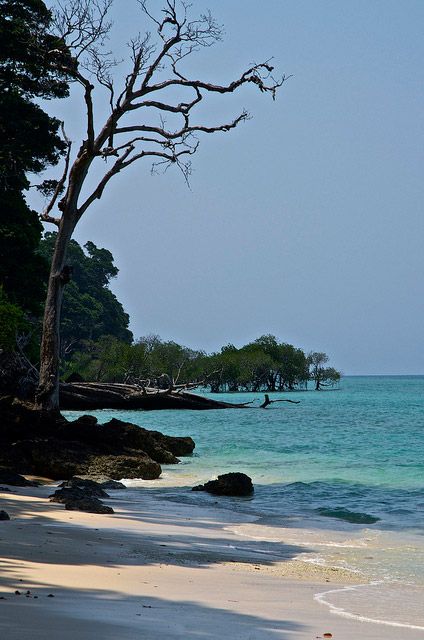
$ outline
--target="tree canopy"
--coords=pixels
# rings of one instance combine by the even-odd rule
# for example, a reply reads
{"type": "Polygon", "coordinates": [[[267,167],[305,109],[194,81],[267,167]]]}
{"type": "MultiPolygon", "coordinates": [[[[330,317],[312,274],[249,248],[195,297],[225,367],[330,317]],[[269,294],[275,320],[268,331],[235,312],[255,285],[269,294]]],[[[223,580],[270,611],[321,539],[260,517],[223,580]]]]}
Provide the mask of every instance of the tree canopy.
{"type": "MultiPolygon", "coordinates": [[[[72,270],[72,278],[65,290],[61,323],[61,334],[62,356],[66,356],[87,341],[96,341],[105,336],[112,336],[119,341],[125,343],[131,343],[133,337],[128,328],[129,317],[116,297],[109,288],[110,281],[117,276],[119,271],[115,264],[111,252],[103,248],[99,248],[91,241],[87,242],[83,249],[76,240],[71,240],[69,247],[67,263],[72,270]]],[[[54,248],[56,233],[47,232],[41,242],[39,252],[46,260],[50,261],[54,248]]]]}
{"type": "Polygon", "coordinates": [[[65,76],[56,69],[52,69],[48,59],[50,50],[58,47],[57,38],[49,33],[52,16],[41,0],[0,0],[0,198],[1,202],[0,225],[0,285],[4,294],[1,304],[6,304],[7,300],[16,305],[26,314],[33,316],[40,315],[45,295],[45,287],[48,274],[48,264],[37,251],[42,231],[42,226],[37,213],[29,208],[25,201],[24,192],[29,186],[27,173],[40,173],[49,165],[58,161],[66,146],[59,134],[59,121],[49,116],[33,99],[59,98],[68,95],[68,87],[65,76]]]}
{"type": "MultiPolygon", "coordinates": [[[[291,391],[307,389],[309,379],[316,383],[316,373],[310,357],[301,349],[280,341],[274,336],[267,334],[239,348],[231,344],[223,346],[218,352],[208,354],[202,350],[194,350],[170,340],[163,340],[157,335],[143,336],[132,344],[120,342],[117,338],[103,338],[97,341],[85,341],[83,350],[76,350],[67,361],[64,376],[77,374],[87,381],[139,383],[148,380],[151,386],[166,388],[170,383],[181,384],[198,381],[213,392],[256,392],[291,391]]],[[[342,375],[332,367],[320,372],[320,389],[327,386],[335,386],[342,375]]]]}

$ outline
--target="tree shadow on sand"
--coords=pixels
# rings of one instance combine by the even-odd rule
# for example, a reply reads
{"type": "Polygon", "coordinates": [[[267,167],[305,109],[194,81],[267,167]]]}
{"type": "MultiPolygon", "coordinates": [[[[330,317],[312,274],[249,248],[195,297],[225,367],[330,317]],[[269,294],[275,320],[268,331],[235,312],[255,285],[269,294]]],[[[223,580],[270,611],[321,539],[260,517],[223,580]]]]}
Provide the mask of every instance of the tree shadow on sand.
{"type": "MultiPolygon", "coordinates": [[[[12,521],[0,523],[0,556],[13,561],[30,558],[34,562],[74,564],[137,564],[145,566],[152,564],[188,564],[198,567],[207,567],[215,564],[233,562],[268,566],[293,559],[296,555],[309,551],[302,546],[258,540],[236,536],[225,528],[233,521],[226,522],[203,513],[194,518],[191,510],[184,505],[169,503],[167,508],[161,510],[161,501],[148,500],[137,503],[130,499],[118,498],[109,501],[117,512],[114,516],[95,516],[88,514],[76,514],[59,505],[42,500],[34,503],[29,496],[17,502],[12,495],[2,494],[1,507],[10,513],[12,521]],[[54,518],[58,511],[68,519],[59,523],[54,518]],[[34,536],[41,531],[41,542],[33,545],[34,536]],[[87,547],[91,548],[87,559],[87,547]]],[[[26,489],[26,493],[34,495],[34,490],[26,489]]],[[[8,568],[3,565],[3,578],[8,568]]]]}
{"type": "Polygon", "coordinates": [[[140,638],[144,640],[170,639],[205,640],[232,638],[242,638],[258,640],[287,640],[308,627],[293,621],[254,615],[231,610],[231,602],[227,606],[209,606],[186,600],[169,600],[156,597],[140,596],[123,596],[112,591],[84,590],[80,592],[64,589],[55,589],[55,599],[46,599],[51,590],[31,585],[31,595],[38,595],[36,600],[22,596],[7,595],[7,599],[0,602],[0,636],[13,640],[28,638],[32,640],[44,640],[48,637],[57,637],[63,640],[132,640],[140,638]]]}

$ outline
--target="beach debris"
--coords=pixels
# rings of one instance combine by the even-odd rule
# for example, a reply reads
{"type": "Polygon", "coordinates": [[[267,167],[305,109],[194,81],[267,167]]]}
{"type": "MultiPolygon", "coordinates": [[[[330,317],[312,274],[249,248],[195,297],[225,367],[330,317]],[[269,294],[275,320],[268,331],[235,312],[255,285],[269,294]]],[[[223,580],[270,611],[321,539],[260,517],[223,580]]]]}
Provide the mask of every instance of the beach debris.
{"type": "Polygon", "coordinates": [[[0,491],[5,492],[11,492],[10,488],[6,487],[0,486],[0,491]]]}
{"type": "Polygon", "coordinates": [[[53,595],[55,594],[51,594],[51,593],[47,595],[47,597],[52,598],[56,597],[53,595]]]}
{"type": "Polygon", "coordinates": [[[219,475],[216,480],[209,481],[203,485],[198,485],[192,488],[192,491],[205,491],[214,495],[233,496],[244,496],[251,495],[254,491],[254,489],[251,478],[245,474],[240,472],[230,472],[230,473],[219,475]]]}
{"type": "Polygon", "coordinates": [[[2,510],[0,510],[0,520],[10,520],[10,516],[9,515],[6,511],[2,510]]]}
{"type": "Polygon", "coordinates": [[[14,594],[17,595],[21,595],[21,592],[19,590],[15,590],[14,594]]]}
{"type": "Polygon", "coordinates": [[[333,637],[332,633],[331,632],[327,632],[323,634],[323,638],[328,638],[328,639],[333,637]]]}

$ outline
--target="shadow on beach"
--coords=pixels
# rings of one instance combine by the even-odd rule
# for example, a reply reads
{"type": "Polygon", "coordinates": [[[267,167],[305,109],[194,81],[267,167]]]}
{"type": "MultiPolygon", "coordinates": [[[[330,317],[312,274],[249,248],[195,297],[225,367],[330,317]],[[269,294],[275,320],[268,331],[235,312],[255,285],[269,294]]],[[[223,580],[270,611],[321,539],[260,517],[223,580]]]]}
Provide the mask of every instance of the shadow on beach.
{"type": "Polygon", "coordinates": [[[55,599],[46,599],[51,590],[35,586],[31,587],[38,596],[37,600],[14,596],[0,602],[0,636],[13,640],[20,640],[24,637],[29,637],[33,640],[42,640],[59,637],[63,640],[110,640],[134,640],[140,637],[144,640],[173,639],[191,639],[242,638],[260,640],[287,640],[307,627],[302,624],[288,620],[262,618],[255,615],[243,614],[219,607],[211,607],[188,601],[172,601],[154,597],[138,596],[130,597],[104,590],[84,590],[80,593],[64,589],[56,590],[55,599]]]}
{"type": "MultiPolygon", "coordinates": [[[[198,595],[196,578],[188,570],[199,568],[209,569],[222,563],[251,563],[258,567],[288,560],[304,549],[289,545],[238,540],[223,529],[227,523],[208,519],[204,512],[190,520],[186,509],[180,505],[159,512],[161,501],[147,500],[133,504],[131,500],[118,497],[111,502],[116,510],[116,516],[94,516],[62,510],[60,505],[31,499],[39,489],[25,489],[26,497],[17,502],[11,494],[3,494],[0,505],[10,513],[11,521],[0,523],[0,590],[5,599],[0,600],[0,637],[16,640],[26,637],[36,640],[59,637],[63,640],[131,639],[156,640],[160,638],[250,638],[258,640],[286,639],[305,628],[301,623],[279,618],[274,614],[279,607],[268,610],[268,595],[258,591],[259,604],[253,600],[256,610],[243,601],[244,586],[231,571],[225,585],[208,573],[202,575],[198,595]],[[119,592],[113,582],[116,573],[131,566],[131,582],[124,584],[135,595],[119,592]],[[145,588],[163,587],[164,593],[157,596],[144,595],[143,588],[149,570],[153,572],[155,584],[145,588]],[[72,567],[81,567],[75,588],[57,586],[63,574],[64,585],[69,575],[76,576],[72,567]],[[171,566],[178,567],[174,587],[166,568],[171,566]],[[105,579],[94,585],[90,575],[99,570],[105,579]],[[66,522],[57,520],[58,509],[66,517],[66,522]],[[258,616],[262,601],[265,605],[266,614],[258,616]],[[209,593],[207,605],[197,600],[209,593]],[[14,595],[17,588],[23,595],[14,595]],[[188,582],[194,583],[187,591],[188,582]],[[52,592],[55,598],[46,598],[52,592]]],[[[253,572],[252,579],[260,582],[260,576],[253,572]]]]}

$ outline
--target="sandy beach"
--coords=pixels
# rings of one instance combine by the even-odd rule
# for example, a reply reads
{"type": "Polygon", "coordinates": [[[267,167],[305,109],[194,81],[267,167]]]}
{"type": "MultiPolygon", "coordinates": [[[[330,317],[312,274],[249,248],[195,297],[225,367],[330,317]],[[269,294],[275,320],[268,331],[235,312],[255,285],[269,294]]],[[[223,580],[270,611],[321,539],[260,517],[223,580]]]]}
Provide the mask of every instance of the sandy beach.
{"type": "Polygon", "coordinates": [[[118,491],[107,501],[116,512],[109,516],[66,511],[63,506],[45,500],[52,487],[43,486],[0,493],[1,507],[9,513],[11,520],[0,522],[0,550],[1,562],[0,585],[0,635],[10,640],[28,638],[35,640],[55,638],[87,640],[96,638],[127,639],[199,638],[287,639],[312,640],[330,633],[334,639],[424,638],[424,631],[381,625],[345,618],[318,601],[315,594],[356,585],[358,577],[345,571],[311,565],[295,558],[300,550],[291,544],[262,545],[250,539],[242,539],[233,532],[236,527],[246,523],[247,516],[217,509],[201,508],[156,499],[146,489],[134,500],[134,492],[118,491]]]}

